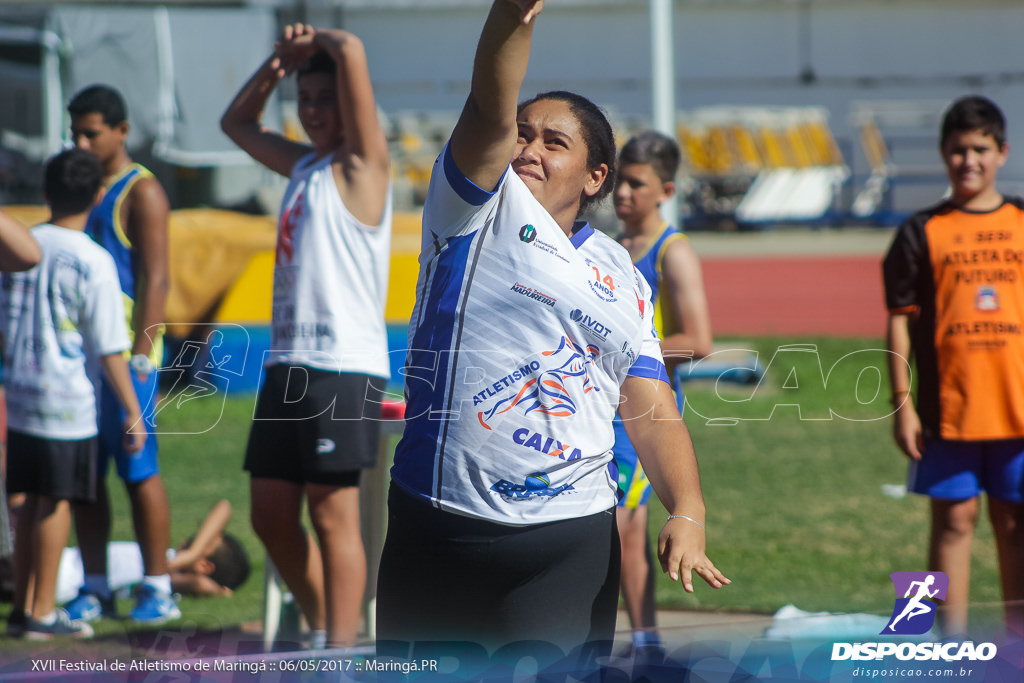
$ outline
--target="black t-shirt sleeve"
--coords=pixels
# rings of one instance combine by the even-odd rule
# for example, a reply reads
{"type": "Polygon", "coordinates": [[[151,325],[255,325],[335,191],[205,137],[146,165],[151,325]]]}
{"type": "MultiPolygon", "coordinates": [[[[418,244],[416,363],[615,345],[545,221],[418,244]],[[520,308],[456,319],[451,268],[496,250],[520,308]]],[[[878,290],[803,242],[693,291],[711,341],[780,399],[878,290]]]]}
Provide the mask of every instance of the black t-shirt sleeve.
{"type": "Polygon", "coordinates": [[[903,312],[918,308],[922,304],[920,281],[928,255],[924,237],[924,224],[927,218],[917,213],[898,228],[888,252],[884,258],[882,266],[886,307],[891,312],[903,312]]]}

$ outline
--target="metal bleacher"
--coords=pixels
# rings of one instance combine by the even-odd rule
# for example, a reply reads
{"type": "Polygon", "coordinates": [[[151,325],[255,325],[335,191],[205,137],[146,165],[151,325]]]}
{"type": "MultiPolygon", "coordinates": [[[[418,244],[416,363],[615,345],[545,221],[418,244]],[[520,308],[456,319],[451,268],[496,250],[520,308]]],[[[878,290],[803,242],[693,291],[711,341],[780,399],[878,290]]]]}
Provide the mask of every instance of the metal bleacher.
{"type": "Polygon", "coordinates": [[[700,187],[695,208],[708,214],[732,217],[736,222],[749,224],[789,221],[812,221],[826,216],[835,205],[838,189],[849,176],[849,171],[827,122],[825,109],[814,107],[772,108],[766,107],[713,107],[680,113],[678,128],[687,173],[700,187]]]}
{"type": "Polygon", "coordinates": [[[860,142],[870,173],[851,204],[851,214],[857,218],[866,218],[877,215],[881,211],[894,183],[918,180],[929,181],[938,185],[944,184],[945,174],[936,154],[927,154],[935,161],[924,164],[895,159],[891,144],[886,138],[898,135],[905,139],[915,135],[931,150],[946,102],[922,100],[918,101],[890,101],[856,102],[851,105],[851,123],[859,133],[860,142]]]}
{"type": "MultiPolygon", "coordinates": [[[[684,197],[696,213],[727,217],[738,222],[752,224],[789,221],[818,221],[835,210],[839,187],[848,179],[850,173],[828,124],[827,112],[821,107],[751,107],[721,106],[678,112],[677,137],[681,145],[685,183],[694,190],[684,197]]],[[[422,205],[433,165],[455,123],[457,111],[409,111],[390,114],[387,127],[395,175],[397,208],[413,208],[422,205]]],[[[638,130],[649,126],[609,112],[621,143],[638,130]]]]}

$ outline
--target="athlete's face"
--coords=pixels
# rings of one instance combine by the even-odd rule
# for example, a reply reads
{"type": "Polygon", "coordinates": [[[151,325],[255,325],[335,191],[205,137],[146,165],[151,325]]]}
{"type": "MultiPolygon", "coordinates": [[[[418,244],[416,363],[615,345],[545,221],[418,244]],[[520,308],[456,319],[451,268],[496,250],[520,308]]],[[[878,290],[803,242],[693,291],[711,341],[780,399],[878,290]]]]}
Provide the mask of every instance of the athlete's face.
{"type": "Polygon", "coordinates": [[[332,75],[327,73],[309,73],[301,76],[298,81],[298,114],[300,122],[315,149],[321,153],[333,151],[342,141],[342,128],[338,102],[336,81],[332,75]]]}
{"type": "Polygon", "coordinates": [[[71,138],[76,147],[89,151],[96,155],[105,167],[119,154],[124,147],[128,132],[128,123],[124,122],[111,126],[104,122],[102,114],[96,112],[73,116],[71,122],[71,138]]]}
{"type": "Polygon", "coordinates": [[[623,164],[618,170],[613,197],[616,216],[625,223],[638,223],[657,210],[661,203],[669,199],[673,187],[672,183],[663,183],[650,164],[623,164]]]}
{"type": "Polygon", "coordinates": [[[984,133],[980,130],[952,132],[947,138],[941,148],[942,155],[953,190],[954,199],[960,203],[990,193],[995,193],[996,175],[1007,159],[1008,145],[999,146],[992,136],[984,133]]]}
{"type": "Polygon", "coordinates": [[[557,220],[561,217],[570,215],[569,220],[575,219],[583,195],[591,196],[598,191],[607,173],[603,165],[597,169],[589,169],[587,165],[588,149],[577,119],[571,112],[567,103],[557,100],[540,100],[524,108],[518,115],[518,138],[511,168],[525,183],[542,206],[557,220]]]}

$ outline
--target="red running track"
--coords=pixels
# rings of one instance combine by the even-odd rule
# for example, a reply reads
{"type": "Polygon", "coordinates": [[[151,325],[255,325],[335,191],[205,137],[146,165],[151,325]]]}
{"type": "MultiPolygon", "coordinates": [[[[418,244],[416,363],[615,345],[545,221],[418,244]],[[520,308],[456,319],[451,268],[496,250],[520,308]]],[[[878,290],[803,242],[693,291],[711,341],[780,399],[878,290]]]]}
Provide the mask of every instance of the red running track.
{"type": "Polygon", "coordinates": [[[865,337],[884,338],[886,318],[881,272],[881,257],[871,256],[814,256],[801,257],[752,257],[706,258],[701,261],[711,316],[714,337],[745,335],[865,337]]]}
{"type": "MultiPolygon", "coordinates": [[[[802,257],[706,257],[701,261],[711,316],[713,334],[716,338],[742,336],[834,336],[869,338],[883,338],[886,318],[881,277],[881,257],[806,256],[802,257]]],[[[5,412],[0,401],[0,436],[5,433],[5,412]]]]}

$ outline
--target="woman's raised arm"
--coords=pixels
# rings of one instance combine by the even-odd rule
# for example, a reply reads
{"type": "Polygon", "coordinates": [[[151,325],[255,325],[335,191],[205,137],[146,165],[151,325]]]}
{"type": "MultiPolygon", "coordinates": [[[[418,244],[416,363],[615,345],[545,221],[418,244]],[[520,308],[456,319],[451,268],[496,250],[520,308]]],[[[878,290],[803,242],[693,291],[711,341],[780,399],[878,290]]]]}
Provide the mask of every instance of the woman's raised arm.
{"type": "Polygon", "coordinates": [[[495,0],[482,31],[475,56],[470,94],[452,135],[450,152],[457,167],[467,178],[483,189],[490,190],[496,186],[512,158],[517,138],[516,115],[520,89],[527,69],[535,17],[539,14],[543,6],[543,0],[495,0]]]}

